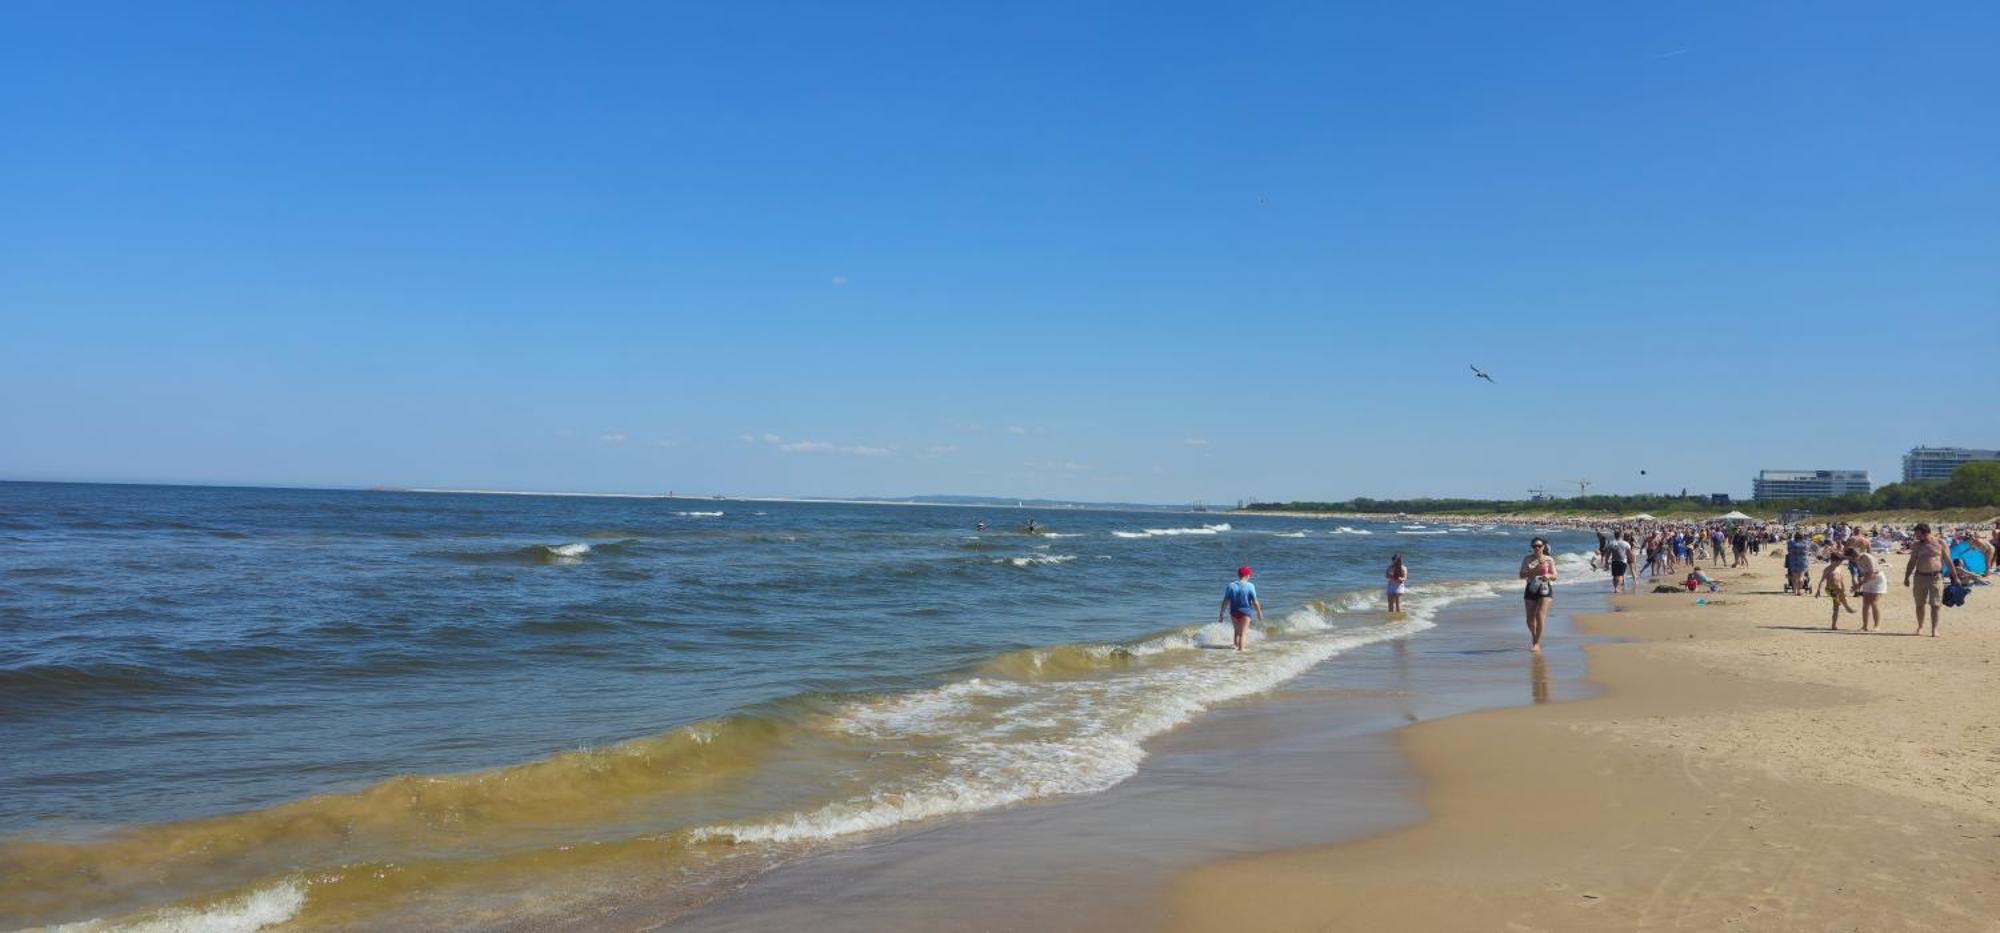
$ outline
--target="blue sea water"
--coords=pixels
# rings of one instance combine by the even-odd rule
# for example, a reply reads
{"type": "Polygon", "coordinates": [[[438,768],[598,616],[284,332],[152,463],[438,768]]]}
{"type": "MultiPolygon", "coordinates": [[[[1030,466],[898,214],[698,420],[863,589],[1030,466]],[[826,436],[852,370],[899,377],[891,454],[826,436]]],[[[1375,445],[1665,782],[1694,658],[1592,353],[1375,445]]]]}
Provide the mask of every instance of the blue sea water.
{"type": "MultiPolygon", "coordinates": [[[[579,845],[630,858],[671,856],[693,876],[755,848],[827,844],[858,833],[1108,787],[1130,776],[1144,758],[1142,742],[1222,701],[1268,689],[1366,642],[1424,635],[1440,606],[1507,595],[1528,533],[1507,527],[1345,522],[1244,514],[1012,509],[765,501],[3,483],[0,498],[0,877],[0,914],[38,922],[110,915],[195,897],[287,886],[286,917],[311,900],[330,921],[358,917],[423,885],[473,885],[508,872],[507,858],[572,859],[579,845]],[[1268,617],[1249,653],[1228,652],[1216,606],[1237,565],[1252,564],[1268,617]],[[1410,613],[1382,613],[1380,583],[1391,552],[1411,566],[1410,613]],[[404,880],[391,886],[354,865],[394,865],[404,880]]],[[[1583,551],[1583,535],[1552,533],[1558,551],[1583,551]]]]}

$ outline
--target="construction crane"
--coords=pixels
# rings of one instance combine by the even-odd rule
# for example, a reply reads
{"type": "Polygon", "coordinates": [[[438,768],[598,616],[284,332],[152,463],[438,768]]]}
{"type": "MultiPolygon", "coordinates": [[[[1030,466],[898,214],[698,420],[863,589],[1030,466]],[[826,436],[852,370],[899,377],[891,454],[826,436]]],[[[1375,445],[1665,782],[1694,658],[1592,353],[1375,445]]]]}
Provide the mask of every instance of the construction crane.
{"type": "Polygon", "coordinates": [[[1530,501],[1542,501],[1551,498],[1545,488],[1529,488],[1530,501]]]}
{"type": "Polygon", "coordinates": [[[1578,485],[1579,489],[1578,497],[1581,498],[1587,496],[1587,490],[1593,481],[1586,479],[1579,479],[1573,481],[1578,485]]]}

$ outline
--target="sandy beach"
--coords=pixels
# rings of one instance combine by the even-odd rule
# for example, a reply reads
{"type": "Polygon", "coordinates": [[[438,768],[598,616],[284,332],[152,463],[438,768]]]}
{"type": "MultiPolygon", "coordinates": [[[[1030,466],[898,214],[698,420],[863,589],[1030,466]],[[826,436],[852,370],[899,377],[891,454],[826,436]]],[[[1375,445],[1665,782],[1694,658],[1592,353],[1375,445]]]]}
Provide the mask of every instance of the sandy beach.
{"type": "Polygon", "coordinates": [[[1589,679],[1602,693],[1583,701],[1487,711],[1414,725],[1399,734],[1402,748],[1423,778],[1424,822],[1347,844],[1229,859],[1184,872],[1173,886],[1168,923],[1179,930],[1500,930],[1709,929],[1790,930],[2000,930],[2000,781],[2000,591],[1978,587],[1966,607],[1946,610],[1939,638],[1913,637],[1910,591],[1900,585],[1904,557],[1892,557],[1881,633],[1859,634],[1856,617],[1843,615],[1840,632],[1827,632],[1829,601],[1783,595],[1779,560],[1767,553],[1746,570],[1721,570],[1722,593],[1620,596],[1614,613],[1576,618],[1579,630],[1621,639],[1590,647],[1589,679]]]}

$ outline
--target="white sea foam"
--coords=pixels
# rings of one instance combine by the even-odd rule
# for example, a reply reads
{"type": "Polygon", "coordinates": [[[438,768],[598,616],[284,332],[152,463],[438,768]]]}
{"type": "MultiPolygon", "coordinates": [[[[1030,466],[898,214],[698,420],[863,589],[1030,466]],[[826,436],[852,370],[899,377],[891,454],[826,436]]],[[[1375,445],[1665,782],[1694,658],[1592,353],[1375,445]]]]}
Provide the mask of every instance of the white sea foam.
{"type": "Polygon", "coordinates": [[[682,517],[721,517],[726,514],[721,511],[677,511],[672,514],[682,517]]]}
{"type": "Polygon", "coordinates": [[[1446,535],[1450,532],[1443,530],[1409,530],[1408,529],[1395,531],[1396,535],[1417,536],[1446,535]]]}
{"type": "Polygon", "coordinates": [[[591,551],[592,547],[589,543],[576,542],[557,545],[551,545],[545,546],[549,554],[557,558],[572,559],[579,559],[591,551]]]}
{"type": "Polygon", "coordinates": [[[1081,533],[1067,533],[1045,532],[1038,532],[1039,536],[1052,539],[1071,538],[1083,537],[1085,535],[1081,533]]]}
{"type": "Polygon", "coordinates": [[[1232,530],[1231,525],[1223,522],[1195,527],[1146,529],[1137,532],[1113,531],[1112,534],[1118,537],[1127,539],[1190,535],[1214,535],[1224,531],[1232,530]]]}
{"type": "Polygon", "coordinates": [[[1341,526],[1330,533],[1335,534],[1360,535],[1373,535],[1374,531],[1363,529],[1357,529],[1347,526],[1341,526]]]}
{"type": "Polygon", "coordinates": [[[1303,531],[1285,533],[1273,533],[1272,537],[1285,538],[1302,538],[1307,537],[1307,532],[1303,531]]]}
{"type": "Polygon", "coordinates": [[[200,909],[171,907],[116,921],[97,919],[48,927],[54,933],[219,933],[248,933],[287,922],[295,916],[305,903],[306,895],[303,885],[293,879],[200,909]]]}
{"type": "Polygon", "coordinates": [[[1040,565],[1053,565],[1063,563],[1077,559],[1074,555],[1031,555],[1027,556],[995,559],[994,563],[1003,563],[1022,568],[1040,565]]]}
{"type": "Polygon", "coordinates": [[[990,809],[1036,798],[1101,791],[1132,777],[1145,757],[1143,741],[1183,722],[1216,703],[1270,689],[1347,649],[1428,628],[1428,621],[1409,621],[1265,642],[1249,653],[1208,651],[1179,664],[1144,667],[1101,678],[1021,684],[977,679],[872,703],[846,713],[846,727],[878,734],[883,729],[940,740],[932,766],[918,775],[861,795],[772,820],[701,828],[692,832],[693,839],[744,842],[791,842],[826,839],[936,817],[990,809]]]}

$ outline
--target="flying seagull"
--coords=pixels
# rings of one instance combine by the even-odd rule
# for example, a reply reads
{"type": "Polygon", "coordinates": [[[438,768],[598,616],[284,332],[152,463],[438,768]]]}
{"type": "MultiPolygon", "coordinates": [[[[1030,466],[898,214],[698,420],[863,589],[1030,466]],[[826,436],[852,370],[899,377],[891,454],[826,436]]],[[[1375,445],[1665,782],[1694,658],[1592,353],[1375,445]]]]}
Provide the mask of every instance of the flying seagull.
{"type": "Polygon", "coordinates": [[[1485,380],[1490,383],[1494,383],[1493,378],[1488,373],[1472,364],[1471,368],[1477,378],[1485,380]]]}

